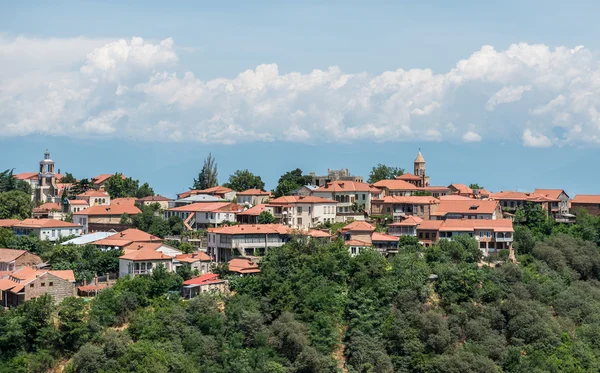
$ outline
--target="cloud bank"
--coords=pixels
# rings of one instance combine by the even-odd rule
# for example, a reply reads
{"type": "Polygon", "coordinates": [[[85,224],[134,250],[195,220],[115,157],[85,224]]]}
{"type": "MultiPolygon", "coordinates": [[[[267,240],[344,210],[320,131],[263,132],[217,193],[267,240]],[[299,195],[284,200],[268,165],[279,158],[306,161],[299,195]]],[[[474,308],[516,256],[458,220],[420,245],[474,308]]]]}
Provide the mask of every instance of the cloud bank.
{"type": "Polygon", "coordinates": [[[280,73],[277,64],[263,64],[233,77],[203,81],[193,72],[181,71],[174,41],[170,38],[152,43],[136,36],[129,40],[8,38],[0,36],[0,110],[0,136],[10,137],[34,134],[66,136],[81,138],[128,138],[146,141],[186,141],[227,144],[262,141],[285,141],[306,143],[380,141],[430,141],[475,142],[481,141],[516,142],[532,147],[600,144],[600,62],[593,52],[581,46],[551,48],[545,45],[515,44],[501,52],[487,45],[459,62],[450,71],[434,73],[431,69],[418,69],[387,71],[379,75],[343,72],[336,66],[304,73],[280,73]]]}

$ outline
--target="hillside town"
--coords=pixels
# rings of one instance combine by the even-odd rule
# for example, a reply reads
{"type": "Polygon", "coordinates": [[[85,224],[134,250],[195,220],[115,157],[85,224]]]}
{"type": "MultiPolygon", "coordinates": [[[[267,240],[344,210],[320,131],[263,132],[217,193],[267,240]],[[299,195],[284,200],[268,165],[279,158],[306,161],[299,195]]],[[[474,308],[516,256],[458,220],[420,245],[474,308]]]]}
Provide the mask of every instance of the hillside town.
{"type": "Polygon", "coordinates": [[[377,165],[368,178],[352,175],[348,169],[328,170],[326,175],[318,176],[314,171],[304,176],[301,170],[293,170],[282,176],[276,189],[267,192],[260,177],[245,170],[238,171],[223,185],[217,185],[215,160],[209,155],[193,187],[182,191],[173,199],[155,193],[151,187],[118,173],[97,175],[84,179],[77,179],[70,174],[61,174],[47,149],[37,171],[13,174],[9,169],[3,173],[4,188],[26,195],[25,201],[2,199],[4,215],[0,226],[18,237],[26,236],[56,244],[80,246],[91,245],[102,251],[116,253],[118,260],[114,273],[94,273],[77,277],[73,270],[58,270],[53,264],[25,250],[0,248],[0,301],[3,307],[14,307],[43,293],[51,294],[57,302],[68,296],[96,294],[118,278],[150,274],[160,265],[170,272],[176,272],[184,267],[193,274],[183,285],[182,294],[188,298],[206,291],[227,292],[226,282],[213,271],[219,266],[226,265],[227,272],[243,276],[260,273],[260,261],[270,249],[282,246],[294,238],[327,242],[340,239],[353,257],[370,247],[388,258],[398,253],[399,243],[404,237],[411,237],[424,248],[463,236],[475,239],[483,257],[489,260],[515,260],[513,223],[525,220],[527,212],[535,211],[559,224],[574,224],[580,211],[596,216],[600,216],[600,195],[568,195],[565,190],[540,188],[530,191],[490,191],[476,184],[431,185],[435,177],[427,173],[426,162],[420,150],[414,159],[412,173],[399,168],[377,165]]]}

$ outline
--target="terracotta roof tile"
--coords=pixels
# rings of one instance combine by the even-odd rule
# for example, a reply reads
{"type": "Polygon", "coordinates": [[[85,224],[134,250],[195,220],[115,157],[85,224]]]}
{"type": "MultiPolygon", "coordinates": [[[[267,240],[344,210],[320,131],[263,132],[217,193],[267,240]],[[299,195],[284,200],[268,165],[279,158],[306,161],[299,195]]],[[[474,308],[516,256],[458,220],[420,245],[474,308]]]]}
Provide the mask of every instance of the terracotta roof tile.
{"type": "Polygon", "coordinates": [[[330,182],[323,186],[312,191],[315,192],[326,192],[330,193],[341,192],[369,192],[378,194],[382,191],[372,185],[367,183],[360,182],[354,181],[340,180],[330,182]]]}
{"type": "Polygon", "coordinates": [[[404,174],[397,177],[396,178],[397,180],[414,181],[420,181],[421,179],[422,178],[411,173],[404,173],[404,174]]]}
{"type": "Polygon", "coordinates": [[[187,280],[183,282],[183,285],[206,285],[211,284],[222,283],[225,281],[220,279],[219,280],[218,274],[208,273],[197,277],[187,280]]]}
{"type": "Polygon", "coordinates": [[[268,205],[292,204],[307,204],[328,203],[337,203],[337,201],[329,199],[313,196],[283,196],[270,201],[268,205]]]}
{"type": "MultiPolygon", "coordinates": [[[[102,184],[104,182],[109,178],[115,174],[101,174],[97,176],[92,178],[91,181],[96,185],[102,184]]],[[[125,175],[121,175],[122,179],[125,179],[125,175]]]]}
{"type": "Polygon", "coordinates": [[[600,195],[593,195],[577,194],[571,201],[572,204],[600,204],[600,195]]]}
{"type": "Polygon", "coordinates": [[[439,204],[437,210],[431,214],[437,216],[443,216],[449,213],[464,214],[492,214],[495,212],[499,205],[498,201],[488,200],[478,200],[470,199],[468,200],[442,200],[439,204]]]}
{"type": "Polygon", "coordinates": [[[373,232],[371,239],[375,242],[395,242],[399,241],[399,237],[385,234],[377,232],[373,232]]]}
{"type": "Polygon", "coordinates": [[[75,212],[74,215],[90,215],[94,216],[113,215],[123,215],[121,214],[136,215],[142,213],[137,207],[133,205],[122,204],[112,205],[107,206],[106,205],[92,206],[88,208],[81,211],[75,212]]]}
{"type": "Polygon", "coordinates": [[[374,203],[397,204],[437,204],[441,202],[437,199],[430,196],[386,196],[385,198],[373,200],[374,203]]]}
{"type": "Polygon", "coordinates": [[[267,210],[267,205],[265,204],[258,204],[244,211],[238,213],[237,215],[240,216],[257,216],[261,214],[262,212],[267,210]]]}
{"type": "Polygon", "coordinates": [[[387,225],[390,226],[417,226],[425,219],[419,218],[421,217],[409,215],[404,218],[401,222],[397,222],[387,225]]]}
{"type": "Polygon", "coordinates": [[[59,220],[51,219],[26,219],[14,225],[14,227],[25,228],[59,228],[63,227],[68,228],[81,228],[81,226],[77,224],[67,222],[59,220]]]}
{"type": "Polygon", "coordinates": [[[466,185],[464,184],[451,184],[448,188],[452,187],[457,190],[460,194],[472,194],[473,192],[473,190],[466,185]]]}
{"type": "Polygon", "coordinates": [[[0,219],[0,228],[10,228],[17,224],[18,224],[22,221],[15,219],[0,219]]]}
{"type": "Polygon", "coordinates": [[[24,250],[16,250],[12,249],[0,248],[0,263],[6,263],[11,262],[15,260],[27,252],[24,250]]]}
{"type": "Polygon", "coordinates": [[[371,246],[371,245],[363,241],[357,240],[346,240],[345,242],[344,240],[344,245],[349,246],[367,247],[371,246]]]}
{"type": "Polygon", "coordinates": [[[267,196],[271,194],[270,192],[264,191],[260,189],[250,189],[240,192],[237,193],[237,196],[264,196],[266,195],[267,196]]]}
{"type": "Polygon", "coordinates": [[[213,233],[230,235],[245,234],[290,234],[291,230],[287,226],[280,224],[253,224],[249,225],[239,225],[216,228],[209,228],[207,232],[213,233]]]}
{"type": "Polygon", "coordinates": [[[149,196],[138,199],[138,201],[147,202],[165,202],[170,201],[172,200],[168,198],[160,195],[159,193],[158,195],[154,196],[149,196]]]}
{"type": "Polygon", "coordinates": [[[242,208],[237,205],[233,203],[227,202],[213,202],[211,203],[201,202],[181,206],[168,209],[168,211],[194,212],[216,212],[220,211],[229,212],[236,212],[242,208]]]}
{"type": "Polygon", "coordinates": [[[228,264],[229,271],[235,272],[243,274],[252,273],[259,273],[260,271],[258,264],[249,259],[245,258],[234,258],[229,261],[228,264]]]}
{"type": "Polygon", "coordinates": [[[189,263],[193,263],[199,261],[211,261],[211,257],[204,252],[200,251],[199,251],[187,254],[181,254],[176,256],[175,259],[179,261],[189,263]]]}
{"type": "Polygon", "coordinates": [[[362,231],[372,232],[375,231],[375,227],[372,225],[363,221],[355,221],[345,226],[339,231],[343,232],[362,231]]]}
{"type": "Polygon", "coordinates": [[[553,199],[558,200],[561,194],[563,193],[567,194],[561,189],[538,189],[536,188],[533,193],[536,194],[542,195],[549,198],[553,199]]]}
{"type": "Polygon", "coordinates": [[[77,197],[109,197],[109,194],[103,191],[90,189],[83,193],[77,195],[77,197]]]}
{"type": "Polygon", "coordinates": [[[28,172],[24,172],[26,173],[21,173],[14,175],[15,178],[19,180],[37,179],[38,177],[38,173],[28,172]]]}
{"type": "Polygon", "coordinates": [[[419,190],[416,186],[404,180],[395,179],[393,180],[382,180],[375,183],[374,184],[375,187],[382,189],[384,188],[393,191],[410,191],[419,190]]]}

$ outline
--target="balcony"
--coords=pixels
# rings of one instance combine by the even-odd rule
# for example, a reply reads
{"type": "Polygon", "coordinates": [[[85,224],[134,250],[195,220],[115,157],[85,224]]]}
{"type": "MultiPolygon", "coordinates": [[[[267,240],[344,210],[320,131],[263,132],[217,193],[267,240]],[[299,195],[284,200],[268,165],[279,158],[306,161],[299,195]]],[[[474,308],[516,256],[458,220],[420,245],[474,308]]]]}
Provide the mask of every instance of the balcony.
{"type": "Polygon", "coordinates": [[[498,242],[512,242],[513,240],[513,235],[511,234],[504,235],[500,234],[496,234],[495,237],[495,241],[498,242]]]}

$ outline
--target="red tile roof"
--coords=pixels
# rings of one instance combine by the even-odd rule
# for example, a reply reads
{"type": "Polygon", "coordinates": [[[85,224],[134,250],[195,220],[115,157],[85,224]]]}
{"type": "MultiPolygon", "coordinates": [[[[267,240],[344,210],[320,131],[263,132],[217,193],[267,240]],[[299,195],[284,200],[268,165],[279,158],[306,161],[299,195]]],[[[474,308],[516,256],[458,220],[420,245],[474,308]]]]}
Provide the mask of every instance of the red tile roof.
{"type": "MultiPolygon", "coordinates": [[[[102,184],[104,182],[109,178],[115,174],[101,174],[97,176],[92,178],[91,181],[96,185],[102,184]]],[[[121,175],[122,179],[125,179],[125,175],[121,175]]]]}
{"type": "Polygon", "coordinates": [[[15,260],[27,252],[24,250],[16,250],[12,249],[0,248],[0,263],[6,263],[11,262],[15,260]]]}
{"type": "Polygon", "coordinates": [[[508,191],[502,191],[497,193],[492,193],[490,196],[491,199],[500,200],[526,201],[531,202],[547,202],[558,201],[558,199],[547,197],[543,195],[539,194],[522,192],[508,191]]]}
{"type": "Polygon", "coordinates": [[[15,219],[0,219],[0,228],[10,228],[17,224],[18,224],[22,221],[15,219]]]}
{"type": "Polygon", "coordinates": [[[441,196],[438,198],[442,201],[462,201],[466,200],[468,201],[472,201],[473,199],[469,197],[457,195],[443,195],[445,196],[441,196]]]}
{"type": "MultiPolygon", "coordinates": [[[[143,260],[164,260],[171,259],[171,257],[158,251],[150,246],[146,246],[146,247],[139,249],[125,250],[123,255],[118,258],[121,259],[134,261],[143,260]]],[[[157,248],[161,246],[159,244],[157,248]]]]}
{"type": "Polygon", "coordinates": [[[267,196],[271,194],[270,192],[265,191],[258,189],[250,189],[240,192],[237,193],[237,196],[262,196],[266,195],[267,196]]]}
{"type": "Polygon", "coordinates": [[[356,181],[337,180],[330,182],[325,185],[314,190],[313,192],[328,192],[332,193],[337,192],[369,192],[378,194],[382,191],[370,184],[356,181]]]}
{"type": "Polygon", "coordinates": [[[473,190],[466,185],[464,184],[451,184],[448,188],[452,187],[457,190],[459,194],[473,194],[473,190]]]}
{"type": "Polygon", "coordinates": [[[94,245],[111,246],[117,246],[121,247],[126,246],[134,242],[162,242],[162,240],[158,237],[134,228],[131,228],[115,234],[103,239],[93,242],[94,245]]]}
{"type": "Polygon", "coordinates": [[[57,211],[61,211],[62,209],[61,205],[58,203],[45,203],[33,209],[34,212],[42,212],[57,211]]]}
{"type": "Polygon", "coordinates": [[[183,285],[206,285],[211,284],[222,283],[225,281],[220,279],[219,280],[218,274],[208,273],[197,277],[187,280],[183,282],[183,285]]]}
{"type": "Polygon", "coordinates": [[[229,235],[246,234],[290,234],[291,230],[287,226],[280,224],[253,224],[251,225],[239,225],[216,228],[209,228],[208,231],[209,233],[213,233],[229,235]]]}
{"type": "Polygon", "coordinates": [[[283,196],[270,201],[268,205],[292,204],[308,204],[329,203],[337,203],[337,201],[329,199],[313,196],[283,196]]]}
{"type": "Polygon", "coordinates": [[[211,203],[201,202],[181,206],[168,209],[168,211],[194,212],[215,212],[219,211],[236,212],[242,208],[237,205],[233,203],[227,202],[215,202],[211,203]]]}
{"type": "Polygon", "coordinates": [[[363,221],[355,221],[345,226],[341,229],[340,228],[340,232],[344,232],[361,231],[371,232],[375,231],[375,227],[372,225],[363,221]]]}
{"type": "Polygon", "coordinates": [[[444,221],[442,220],[423,220],[416,229],[420,230],[439,230],[444,221]]]}
{"type": "Polygon", "coordinates": [[[141,212],[138,208],[133,205],[125,205],[119,204],[115,205],[111,205],[107,206],[106,205],[92,206],[88,208],[81,211],[75,212],[74,215],[102,216],[111,215],[119,215],[119,216],[123,214],[134,215],[140,214],[141,212]]]}
{"type": "Polygon", "coordinates": [[[310,229],[312,230],[308,230],[305,234],[311,237],[316,238],[331,238],[331,234],[328,233],[320,230],[316,230],[310,229]]]}
{"type": "Polygon", "coordinates": [[[373,200],[373,203],[398,204],[437,204],[441,202],[437,199],[430,196],[387,196],[381,199],[373,200]]]}
{"type": "Polygon", "coordinates": [[[553,199],[558,200],[560,196],[563,193],[567,194],[564,190],[560,189],[538,189],[536,188],[533,193],[537,194],[553,199]]]}
{"type": "Polygon", "coordinates": [[[488,229],[497,232],[514,232],[511,219],[446,219],[438,230],[443,231],[471,231],[483,229],[488,229]]]}
{"type": "Polygon", "coordinates": [[[397,180],[414,181],[420,181],[421,179],[422,178],[411,173],[404,173],[404,174],[397,177],[396,178],[397,180]]]}
{"type": "Polygon", "coordinates": [[[88,202],[86,200],[80,199],[82,200],[76,199],[74,200],[69,200],[69,204],[74,205],[88,205],[88,202]]]}
{"type": "Polygon", "coordinates": [[[374,186],[381,189],[387,189],[393,191],[413,191],[418,189],[416,186],[404,180],[395,179],[393,180],[382,180],[375,183],[374,182],[374,186]]]}
{"type": "Polygon", "coordinates": [[[600,195],[592,195],[578,194],[572,199],[571,203],[574,204],[600,204],[600,195]]]}
{"type": "Polygon", "coordinates": [[[265,204],[258,204],[244,211],[238,213],[237,215],[240,216],[257,216],[261,214],[262,212],[267,210],[267,205],[265,204]]]}
{"type": "Polygon", "coordinates": [[[414,216],[410,215],[405,217],[402,221],[393,223],[388,225],[389,226],[416,226],[420,224],[423,220],[423,219],[417,216],[414,216]]]}
{"type": "Polygon", "coordinates": [[[399,237],[395,236],[393,236],[377,232],[373,232],[371,239],[375,242],[395,242],[399,241],[399,237]]]}
{"type": "Polygon", "coordinates": [[[365,242],[358,240],[346,240],[345,242],[344,240],[344,245],[348,246],[367,247],[371,246],[371,245],[365,242]]]}
{"type": "Polygon", "coordinates": [[[243,274],[254,273],[259,273],[260,271],[258,264],[249,259],[245,258],[234,258],[229,261],[228,264],[229,271],[243,274]]]}
{"type": "Polygon", "coordinates": [[[109,194],[103,191],[90,189],[83,193],[77,195],[77,197],[109,197],[109,194]]]}
{"type": "Polygon", "coordinates": [[[199,261],[211,261],[211,257],[204,252],[200,251],[199,251],[187,254],[181,254],[176,256],[175,259],[179,261],[189,263],[193,263],[199,261]]]}
{"type": "Polygon", "coordinates": [[[61,227],[68,228],[80,228],[81,226],[77,224],[67,222],[59,220],[51,219],[26,219],[14,225],[14,227],[23,228],[63,228],[61,227]]]}
{"type": "Polygon", "coordinates": [[[24,172],[26,173],[21,173],[14,175],[15,178],[19,180],[25,180],[38,178],[38,173],[28,172],[24,172]]]}
{"type": "Polygon", "coordinates": [[[443,200],[440,202],[436,211],[430,214],[434,216],[443,216],[449,213],[462,214],[493,214],[498,207],[498,201],[490,200],[479,200],[470,199],[466,200],[443,200]]]}

